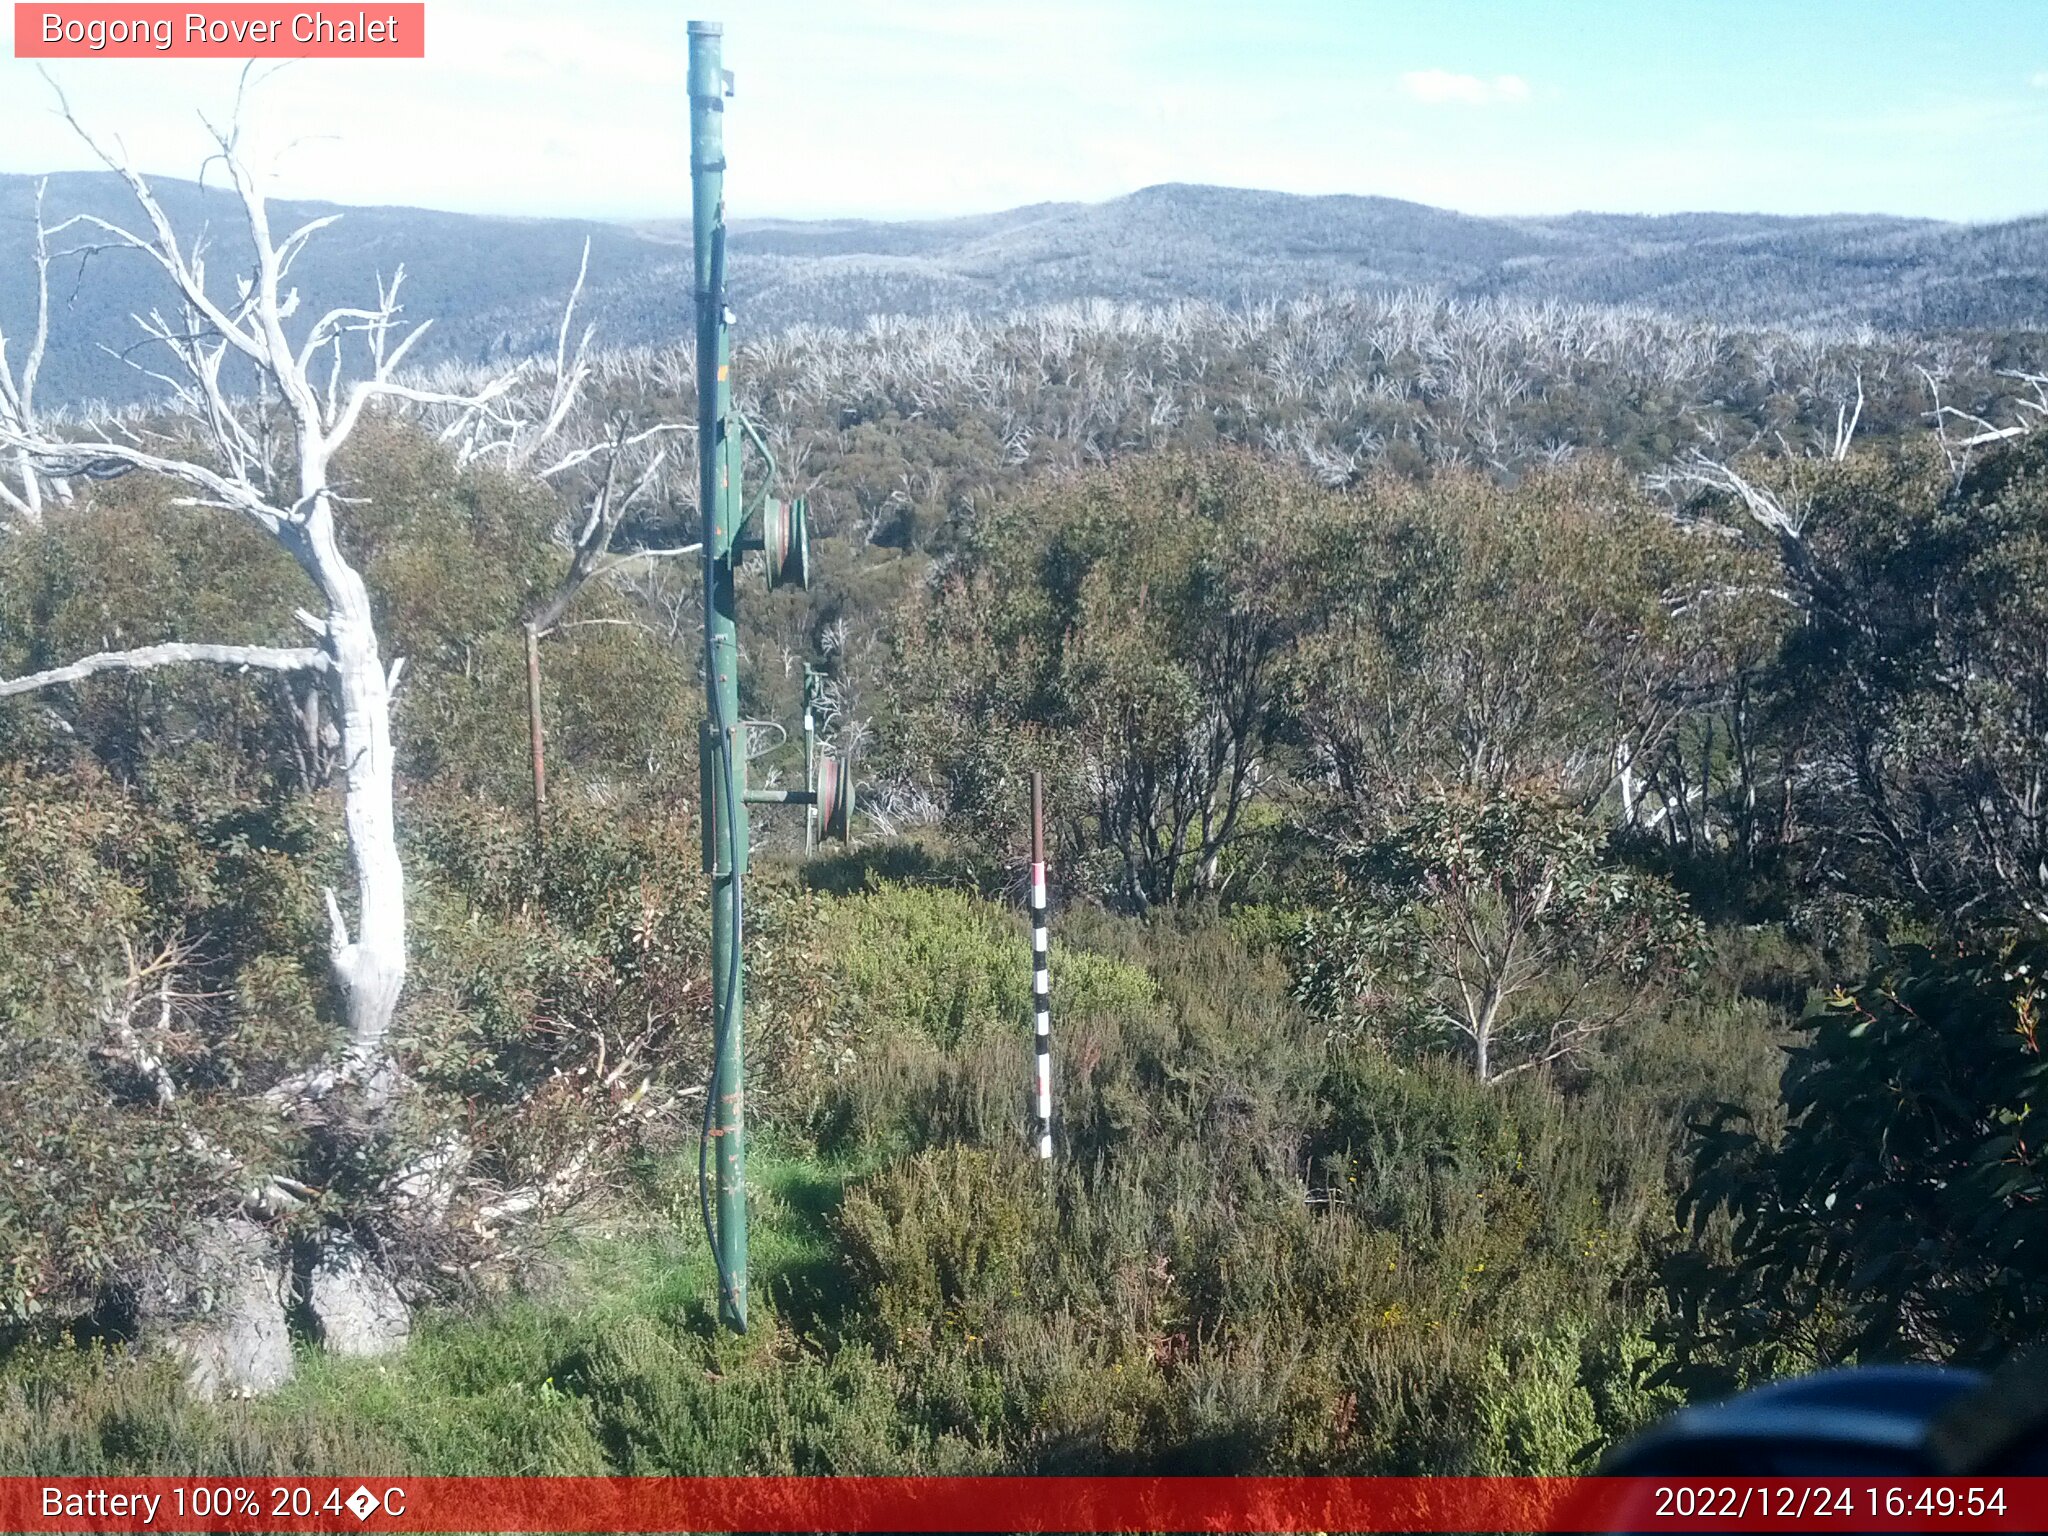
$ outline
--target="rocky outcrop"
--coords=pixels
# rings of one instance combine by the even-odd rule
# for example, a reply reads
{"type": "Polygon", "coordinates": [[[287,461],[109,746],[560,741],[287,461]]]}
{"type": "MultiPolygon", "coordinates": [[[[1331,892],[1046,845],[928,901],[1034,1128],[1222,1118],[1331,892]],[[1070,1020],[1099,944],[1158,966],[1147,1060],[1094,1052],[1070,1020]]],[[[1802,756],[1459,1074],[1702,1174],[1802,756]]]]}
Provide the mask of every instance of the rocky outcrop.
{"type": "Polygon", "coordinates": [[[354,1236],[332,1232],[320,1238],[307,1279],[307,1304],[319,1340],[328,1351],[339,1356],[378,1357],[403,1350],[410,1332],[410,1311],[390,1277],[375,1265],[354,1236]]]}
{"type": "Polygon", "coordinates": [[[288,1317],[290,1278],[282,1253],[268,1232],[254,1221],[238,1216],[210,1223],[188,1246],[150,1267],[135,1284],[135,1311],[144,1342],[159,1344],[187,1362],[187,1386],[197,1396],[208,1399],[259,1395],[291,1379],[294,1361],[288,1317]]]}

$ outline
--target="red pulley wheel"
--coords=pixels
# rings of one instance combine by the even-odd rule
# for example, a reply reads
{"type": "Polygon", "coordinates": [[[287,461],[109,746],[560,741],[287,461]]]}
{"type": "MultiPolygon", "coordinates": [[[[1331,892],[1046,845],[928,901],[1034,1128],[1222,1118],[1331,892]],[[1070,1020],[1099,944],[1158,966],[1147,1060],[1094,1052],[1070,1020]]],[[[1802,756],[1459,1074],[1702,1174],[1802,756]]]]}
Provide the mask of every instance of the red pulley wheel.
{"type": "Polygon", "coordinates": [[[817,802],[820,836],[845,843],[850,841],[850,827],[854,801],[854,789],[851,775],[840,758],[830,753],[820,755],[817,767],[817,802]]]}
{"type": "Polygon", "coordinates": [[[781,499],[770,499],[762,510],[762,539],[770,590],[788,586],[807,589],[809,575],[807,507],[803,498],[784,503],[781,499]]]}

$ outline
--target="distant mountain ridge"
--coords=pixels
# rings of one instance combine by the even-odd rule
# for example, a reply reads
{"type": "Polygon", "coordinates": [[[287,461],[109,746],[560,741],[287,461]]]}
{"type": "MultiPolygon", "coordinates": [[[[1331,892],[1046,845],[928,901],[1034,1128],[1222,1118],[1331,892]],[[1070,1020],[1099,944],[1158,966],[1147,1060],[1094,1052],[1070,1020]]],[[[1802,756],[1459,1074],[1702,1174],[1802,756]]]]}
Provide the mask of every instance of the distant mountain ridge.
{"type": "MultiPolygon", "coordinates": [[[[939,221],[737,220],[730,240],[734,305],[748,331],[802,324],[856,325],[872,314],[985,313],[1084,297],[1157,302],[1189,297],[1232,304],[1328,291],[1428,288],[1453,296],[1637,306],[1733,324],[1870,325],[1888,329],[2048,329],[2048,215],[1983,226],[1873,215],[1782,216],[1705,213],[1652,216],[1583,213],[1541,218],[1485,218],[1377,196],[1324,197],[1169,183],[1102,203],[1051,203],[939,221]]],[[[406,264],[408,317],[436,321],[416,357],[478,362],[548,349],[586,237],[593,243],[585,312],[607,346],[665,342],[687,333],[691,290],[687,224],[473,216],[418,209],[277,202],[272,221],[282,229],[329,212],[346,215],[312,243],[296,274],[309,308],[373,293],[373,275],[406,264]]],[[[79,280],[69,262],[54,285],[58,308],[42,388],[45,401],[136,398],[150,391],[147,378],[109,354],[133,343],[130,313],[162,301],[161,287],[137,254],[96,255],[79,280]]],[[[18,337],[29,314],[33,177],[0,175],[0,323],[18,337]]],[[[205,225],[218,242],[211,268],[224,277],[246,260],[236,205],[225,191],[169,179],[154,183],[181,232],[205,225]]],[[[50,177],[47,213],[132,217],[125,189],[111,175],[76,173],[50,177]]]]}

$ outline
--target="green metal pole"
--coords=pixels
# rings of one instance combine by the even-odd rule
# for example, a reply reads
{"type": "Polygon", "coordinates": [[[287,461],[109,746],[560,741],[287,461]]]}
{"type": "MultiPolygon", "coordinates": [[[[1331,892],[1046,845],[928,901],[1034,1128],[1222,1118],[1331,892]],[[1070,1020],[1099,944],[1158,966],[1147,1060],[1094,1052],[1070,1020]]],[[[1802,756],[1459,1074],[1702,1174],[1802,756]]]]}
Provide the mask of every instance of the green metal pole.
{"type": "Polygon", "coordinates": [[[694,20],[688,23],[701,515],[705,586],[707,724],[704,822],[711,835],[714,1067],[710,1130],[716,1194],[715,1247],[719,1271],[721,1320],[740,1333],[747,1323],[747,1239],[745,1189],[743,1020],[745,1004],[740,895],[749,845],[743,789],[745,746],[739,710],[737,634],[733,601],[740,490],[732,470],[738,443],[729,440],[731,409],[729,342],[724,289],[723,116],[726,81],[722,65],[722,25],[694,20]]]}

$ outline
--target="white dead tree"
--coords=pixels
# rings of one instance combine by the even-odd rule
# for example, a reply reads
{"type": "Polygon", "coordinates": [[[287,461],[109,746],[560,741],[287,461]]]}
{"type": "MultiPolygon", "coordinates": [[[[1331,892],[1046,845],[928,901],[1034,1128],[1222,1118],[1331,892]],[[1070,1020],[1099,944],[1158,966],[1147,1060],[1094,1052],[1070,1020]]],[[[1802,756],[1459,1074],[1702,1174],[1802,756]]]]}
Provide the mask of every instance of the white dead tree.
{"type": "MultiPolygon", "coordinates": [[[[1746,476],[1728,464],[1696,449],[1683,464],[1650,477],[1650,487],[1667,491],[1682,487],[1702,488],[1719,493],[1741,507],[1752,526],[1773,539],[1788,571],[1810,593],[1824,580],[1814,564],[1806,540],[1806,526],[1811,510],[1806,491],[1800,488],[1796,475],[1784,493],[1746,476]]],[[[1860,369],[1854,377],[1855,396],[1852,404],[1846,397],[1838,398],[1834,432],[1814,456],[1837,464],[1847,460],[1865,407],[1864,379],[1860,369]]]]}
{"type": "Polygon", "coordinates": [[[2048,375],[2001,369],[1996,376],[2013,381],[2030,393],[2013,395],[2009,401],[2015,421],[2001,427],[1982,416],[1942,402],[1938,375],[1923,366],[1918,369],[1932,398],[1932,410],[1928,413],[1954,478],[1961,480],[1971,449],[2001,443],[2029,435],[2048,423],[2048,375]],[[1950,421],[1958,422],[1971,429],[1964,435],[1951,436],[1950,421]]]}
{"type": "MultiPolygon", "coordinates": [[[[30,334],[18,371],[9,355],[9,338],[0,326],[0,425],[31,432],[36,428],[35,389],[48,342],[50,234],[43,213],[47,180],[37,182],[34,204],[34,237],[32,260],[35,272],[36,300],[30,334]]],[[[41,521],[43,507],[43,477],[29,453],[19,452],[13,455],[14,483],[0,472],[0,509],[33,524],[41,521]]],[[[60,501],[70,499],[69,483],[59,478],[50,487],[60,501]]]]}
{"type": "Polygon", "coordinates": [[[391,697],[404,663],[383,658],[365,583],[340,546],[331,467],[368,409],[381,400],[410,401],[488,418],[506,380],[459,397],[400,383],[396,372],[427,326],[400,326],[402,269],[383,282],[374,305],[328,309],[294,338],[287,331],[301,300],[289,281],[294,263],[333,214],[276,237],[256,176],[238,147],[236,126],[211,131],[246,218],[254,261],[227,284],[209,280],[205,235],[182,241],[145,178],[87,133],[59,92],[62,114],[99,159],[126,183],[144,222],[139,230],[83,214],[49,231],[86,230],[87,250],[133,250],[157,265],[172,294],[171,304],[137,318],[147,338],[169,356],[152,373],[170,387],[182,430],[167,434],[57,433],[25,411],[0,412],[0,463],[12,458],[51,480],[144,473],[185,487],[182,504],[217,508],[258,525],[293,556],[320,596],[320,612],[298,612],[316,643],[293,648],[172,644],[96,654],[71,665],[1,682],[0,695],[20,694],[112,670],[140,670],[191,662],[322,674],[338,704],[346,830],[357,884],[353,933],[333,889],[327,890],[331,965],[348,1002],[349,1040],[343,1059],[288,1086],[284,1096],[319,1097],[344,1081],[363,1082],[379,1097],[391,1088],[386,1040],[407,972],[407,900],[394,831],[391,697]],[[348,378],[343,351],[352,338],[365,352],[359,377],[348,378]],[[234,390],[237,377],[254,381],[254,394],[234,390]]]}

